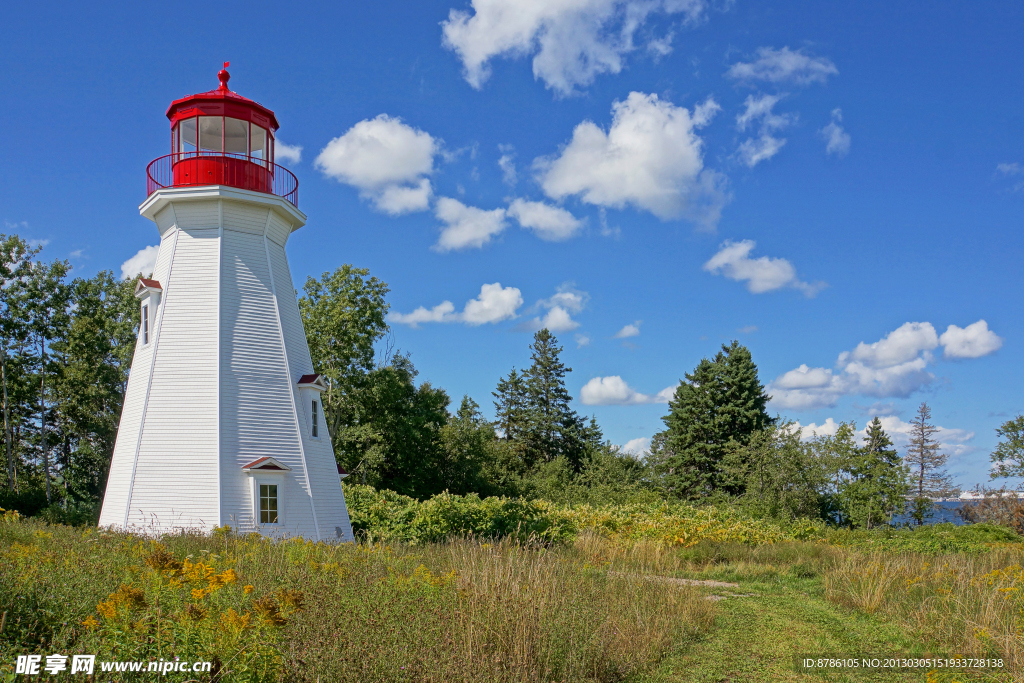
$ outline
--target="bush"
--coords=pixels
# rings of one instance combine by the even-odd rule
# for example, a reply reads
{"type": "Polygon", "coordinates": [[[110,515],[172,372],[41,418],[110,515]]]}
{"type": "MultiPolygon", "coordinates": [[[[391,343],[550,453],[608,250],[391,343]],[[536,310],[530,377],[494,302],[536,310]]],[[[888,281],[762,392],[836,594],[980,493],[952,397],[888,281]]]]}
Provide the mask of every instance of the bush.
{"type": "Polygon", "coordinates": [[[36,516],[50,524],[62,524],[68,526],[95,526],[99,523],[100,503],[88,501],[67,500],[61,503],[55,503],[41,510],[36,516]]]}
{"type": "Polygon", "coordinates": [[[1024,534],[1024,499],[1018,498],[1015,491],[1008,491],[1004,489],[997,490],[984,490],[985,497],[976,501],[963,503],[957,511],[958,515],[967,522],[976,523],[983,522],[1001,525],[1014,529],[1018,533],[1024,534]]]}

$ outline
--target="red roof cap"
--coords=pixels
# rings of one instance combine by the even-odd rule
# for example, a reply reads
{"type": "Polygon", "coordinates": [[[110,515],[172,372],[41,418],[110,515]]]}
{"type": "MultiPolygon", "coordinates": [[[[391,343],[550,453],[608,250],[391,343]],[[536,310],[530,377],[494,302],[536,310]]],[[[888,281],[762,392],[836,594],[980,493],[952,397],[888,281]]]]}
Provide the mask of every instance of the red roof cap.
{"type": "Polygon", "coordinates": [[[283,466],[271,457],[265,456],[251,462],[242,466],[243,470],[255,469],[270,470],[279,470],[283,471],[289,468],[283,466]]]}
{"type": "Polygon", "coordinates": [[[166,115],[173,125],[180,119],[199,115],[226,116],[247,120],[275,131],[280,127],[273,111],[256,102],[229,90],[227,86],[230,75],[226,69],[230,62],[224,62],[224,68],[217,74],[221,84],[217,89],[192,95],[173,101],[169,107],[166,115]]]}
{"type": "Polygon", "coordinates": [[[139,278],[139,284],[143,287],[162,290],[162,287],[158,281],[144,278],[139,278]]]}
{"type": "Polygon", "coordinates": [[[321,376],[318,372],[313,374],[308,374],[304,375],[298,380],[298,384],[313,384],[317,382],[321,376]]]}

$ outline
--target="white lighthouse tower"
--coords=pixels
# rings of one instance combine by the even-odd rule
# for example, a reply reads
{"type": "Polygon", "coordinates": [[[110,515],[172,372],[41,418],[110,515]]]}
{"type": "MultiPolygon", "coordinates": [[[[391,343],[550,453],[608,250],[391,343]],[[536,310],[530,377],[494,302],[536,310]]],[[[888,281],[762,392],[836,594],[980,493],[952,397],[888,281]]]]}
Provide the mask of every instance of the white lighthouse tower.
{"type": "Polygon", "coordinates": [[[171,124],[171,153],[152,162],[147,170],[148,194],[139,212],[158,226],[161,240],[152,279],[140,279],[136,288],[142,319],[99,523],[104,526],[160,533],[183,529],[209,530],[224,525],[277,537],[298,536],[316,540],[351,541],[352,533],[337,465],[319,401],[324,383],[312,365],[285,251],[289,236],[305,224],[306,216],[297,208],[297,179],[274,161],[274,138],[278,125],[274,112],[229,90],[226,62],[218,89],[174,101],[166,112],[171,124]]]}

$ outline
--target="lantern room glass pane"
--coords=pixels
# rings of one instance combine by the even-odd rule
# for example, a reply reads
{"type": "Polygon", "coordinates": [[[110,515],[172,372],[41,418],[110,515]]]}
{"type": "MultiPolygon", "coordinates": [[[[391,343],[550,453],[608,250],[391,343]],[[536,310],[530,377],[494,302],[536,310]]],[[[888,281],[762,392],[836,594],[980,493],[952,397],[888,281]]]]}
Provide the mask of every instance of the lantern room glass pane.
{"type": "Polygon", "coordinates": [[[197,118],[189,118],[183,120],[179,123],[180,137],[179,135],[180,152],[190,154],[196,153],[197,147],[197,118]]]}
{"type": "Polygon", "coordinates": [[[265,129],[255,125],[254,124],[251,128],[250,155],[255,160],[264,160],[267,158],[266,149],[267,133],[265,129]]]}
{"type": "Polygon", "coordinates": [[[232,118],[225,118],[224,123],[225,127],[224,132],[225,152],[229,154],[238,154],[244,156],[248,154],[248,145],[249,123],[248,121],[232,118]]]}
{"type": "Polygon", "coordinates": [[[199,146],[201,154],[221,154],[223,150],[223,117],[199,117],[199,146]]]}

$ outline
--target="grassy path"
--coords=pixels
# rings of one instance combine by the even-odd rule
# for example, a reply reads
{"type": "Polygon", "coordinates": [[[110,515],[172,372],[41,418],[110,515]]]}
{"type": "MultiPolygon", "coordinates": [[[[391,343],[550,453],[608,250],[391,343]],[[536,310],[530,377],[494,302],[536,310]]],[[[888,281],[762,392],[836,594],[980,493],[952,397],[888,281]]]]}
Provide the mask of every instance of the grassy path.
{"type": "MultiPolygon", "coordinates": [[[[708,594],[726,596],[717,603],[719,613],[714,630],[704,639],[664,663],[652,681],[698,683],[737,683],[750,681],[921,682],[928,680],[926,672],[834,672],[828,675],[797,673],[793,667],[793,656],[799,654],[887,655],[913,651],[916,641],[892,625],[846,610],[826,601],[822,595],[820,579],[787,579],[778,577],[763,582],[739,580],[740,586],[734,589],[708,589],[708,594]]],[[[971,676],[945,674],[930,680],[944,683],[975,681],[1011,681],[1009,674],[971,676]]]]}

